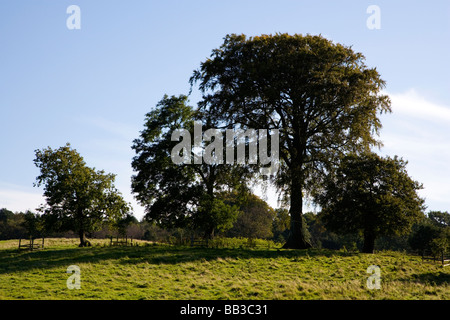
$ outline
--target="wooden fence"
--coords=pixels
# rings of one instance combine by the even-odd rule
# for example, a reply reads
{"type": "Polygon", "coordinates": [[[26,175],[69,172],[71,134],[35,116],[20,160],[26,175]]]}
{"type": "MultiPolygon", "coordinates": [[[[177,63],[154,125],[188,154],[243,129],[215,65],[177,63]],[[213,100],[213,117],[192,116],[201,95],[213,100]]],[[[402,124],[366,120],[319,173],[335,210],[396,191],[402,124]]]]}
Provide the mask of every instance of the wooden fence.
{"type": "Polygon", "coordinates": [[[190,241],[190,246],[193,247],[208,247],[208,239],[196,239],[192,237],[190,241]]]}
{"type": "Polygon", "coordinates": [[[450,265],[450,257],[449,255],[445,255],[444,252],[442,252],[437,254],[430,251],[422,251],[421,255],[422,257],[422,261],[429,260],[433,261],[434,262],[439,262],[441,263],[443,267],[448,266],[450,265]]]}
{"type": "Polygon", "coordinates": [[[133,239],[132,237],[128,238],[126,235],[125,238],[121,238],[117,237],[114,239],[115,238],[111,236],[110,239],[110,246],[130,246],[137,245],[137,242],[133,243],[133,239]]]}
{"type": "Polygon", "coordinates": [[[44,247],[44,238],[42,238],[42,242],[40,243],[35,243],[35,239],[33,238],[29,238],[31,239],[19,239],[19,243],[18,248],[19,250],[23,249],[30,250],[34,250],[43,249],[44,247]]]}
{"type": "Polygon", "coordinates": [[[181,245],[189,243],[191,247],[219,248],[235,248],[268,249],[277,248],[276,244],[271,241],[257,241],[257,239],[251,239],[253,238],[235,240],[231,239],[223,238],[217,238],[210,240],[202,238],[196,238],[192,237],[188,243],[184,242],[176,243],[181,245]]]}

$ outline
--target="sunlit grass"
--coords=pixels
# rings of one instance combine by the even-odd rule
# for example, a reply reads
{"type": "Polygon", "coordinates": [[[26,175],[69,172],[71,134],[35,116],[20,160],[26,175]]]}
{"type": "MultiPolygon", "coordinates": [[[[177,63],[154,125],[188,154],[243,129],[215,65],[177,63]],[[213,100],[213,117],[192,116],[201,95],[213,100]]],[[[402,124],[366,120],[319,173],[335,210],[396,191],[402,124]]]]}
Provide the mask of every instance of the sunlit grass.
{"type": "Polygon", "coordinates": [[[93,247],[77,248],[77,239],[49,239],[46,249],[38,251],[17,251],[17,241],[0,241],[0,299],[150,299],[154,300],[173,299],[254,299],[259,300],[290,299],[450,299],[450,267],[443,268],[438,264],[422,262],[420,257],[394,252],[383,252],[371,255],[318,249],[298,250],[223,248],[218,249],[181,247],[141,242],[139,246],[129,247],[108,247],[109,240],[93,242],[93,247]],[[371,264],[381,267],[381,289],[368,290],[366,283],[369,275],[365,272],[371,264]],[[66,283],[70,275],[66,271],[69,265],[78,265],[81,272],[81,289],[68,290],[66,283]]]}

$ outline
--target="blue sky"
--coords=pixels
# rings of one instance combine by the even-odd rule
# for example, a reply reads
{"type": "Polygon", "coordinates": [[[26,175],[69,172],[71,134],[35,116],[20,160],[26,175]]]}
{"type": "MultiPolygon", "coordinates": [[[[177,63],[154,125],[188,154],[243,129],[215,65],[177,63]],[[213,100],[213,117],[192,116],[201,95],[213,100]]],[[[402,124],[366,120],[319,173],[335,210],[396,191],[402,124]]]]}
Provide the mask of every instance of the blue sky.
{"type": "MultiPolygon", "coordinates": [[[[142,218],[143,210],[134,200],[130,190],[132,143],[142,129],[145,114],[166,94],[187,94],[189,90],[188,78],[221,42],[228,33],[243,33],[249,36],[276,33],[320,34],[336,42],[351,46],[366,56],[366,64],[377,69],[387,82],[386,91],[392,98],[393,113],[382,117],[383,127],[380,138],[385,144],[381,154],[398,155],[409,161],[408,170],[413,178],[423,183],[425,188],[422,192],[429,210],[450,210],[450,77],[450,1],[444,1],[314,1],[279,0],[275,1],[247,0],[210,1],[202,0],[180,1],[145,1],[22,0],[0,1],[0,206],[15,211],[34,209],[42,202],[42,189],[32,187],[38,172],[33,163],[34,150],[48,147],[57,148],[68,142],[83,156],[89,166],[117,174],[116,185],[128,201],[132,202],[137,217],[142,218]],[[81,30],[68,30],[66,8],[75,4],[81,8],[81,30]],[[365,23],[370,16],[366,11],[370,5],[377,5],[381,11],[381,29],[370,30],[365,23]]],[[[276,207],[274,192],[269,191],[268,200],[276,207]]],[[[194,104],[199,95],[194,91],[191,99],[194,104]]]]}

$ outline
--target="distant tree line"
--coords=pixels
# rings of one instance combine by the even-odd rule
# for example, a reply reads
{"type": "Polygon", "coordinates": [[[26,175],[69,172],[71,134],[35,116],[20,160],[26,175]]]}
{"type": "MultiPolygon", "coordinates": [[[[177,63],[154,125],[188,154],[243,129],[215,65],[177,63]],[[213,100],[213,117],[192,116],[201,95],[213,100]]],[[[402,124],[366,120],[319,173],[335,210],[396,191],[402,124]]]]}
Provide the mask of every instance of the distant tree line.
{"type": "MultiPolygon", "coordinates": [[[[439,211],[430,211],[418,222],[413,225],[411,232],[401,235],[386,235],[378,237],[375,243],[375,250],[390,250],[420,253],[424,252],[439,253],[450,253],[450,213],[439,211]]],[[[273,209],[266,202],[255,195],[251,195],[249,201],[242,207],[242,211],[231,228],[226,231],[215,235],[221,237],[252,238],[272,240],[278,243],[285,243],[289,234],[290,217],[287,209],[273,209]]],[[[182,240],[189,240],[191,236],[202,236],[201,232],[186,228],[163,228],[145,220],[138,221],[133,215],[126,220],[122,221],[122,225],[105,224],[97,230],[88,234],[88,238],[130,237],[137,239],[159,242],[176,242],[182,240]]],[[[3,207],[0,211],[0,240],[35,237],[79,237],[72,231],[49,231],[45,229],[42,215],[37,214],[30,211],[22,212],[13,212],[3,207]]],[[[332,232],[326,228],[322,213],[305,212],[304,217],[304,222],[306,238],[311,242],[314,248],[323,248],[337,250],[361,251],[364,244],[363,232],[343,233],[332,232]]]]}
{"type": "MultiPolygon", "coordinates": [[[[411,231],[405,234],[397,235],[383,235],[378,237],[375,242],[375,250],[387,250],[402,251],[420,253],[426,252],[437,253],[450,253],[450,213],[438,211],[430,211],[417,222],[413,224],[411,231]]],[[[346,233],[338,233],[326,229],[322,213],[315,214],[310,212],[304,214],[306,224],[308,225],[308,236],[315,247],[334,249],[343,249],[351,251],[361,251],[364,245],[364,237],[362,232],[358,231],[346,233]]]]}
{"type": "Polygon", "coordinates": [[[0,240],[16,239],[20,238],[29,237],[30,233],[26,228],[26,217],[34,214],[28,211],[26,212],[19,212],[15,213],[3,207],[0,211],[0,240]]]}

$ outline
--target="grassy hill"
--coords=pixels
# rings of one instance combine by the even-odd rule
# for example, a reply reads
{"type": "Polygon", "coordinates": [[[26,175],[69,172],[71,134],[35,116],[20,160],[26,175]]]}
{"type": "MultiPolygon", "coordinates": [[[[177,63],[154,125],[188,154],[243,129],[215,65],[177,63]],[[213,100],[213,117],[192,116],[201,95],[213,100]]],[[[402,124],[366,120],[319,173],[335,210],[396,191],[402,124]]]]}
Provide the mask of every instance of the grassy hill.
{"type": "Polygon", "coordinates": [[[17,251],[18,240],[0,241],[0,299],[150,299],[154,300],[193,299],[250,299],[261,300],[284,299],[290,300],[299,299],[450,299],[450,267],[443,267],[436,263],[424,262],[419,257],[397,252],[381,252],[373,255],[320,249],[300,250],[285,250],[262,248],[248,249],[238,248],[230,249],[194,248],[141,242],[139,246],[129,247],[109,247],[106,241],[94,241],[93,247],[77,248],[77,239],[48,239],[46,243],[46,249],[38,251],[17,251]],[[367,288],[367,278],[371,275],[365,272],[371,264],[381,268],[381,286],[379,290],[367,288]],[[76,265],[80,268],[81,288],[69,290],[65,282],[72,275],[66,272],[69,265],[76,265]]]}

